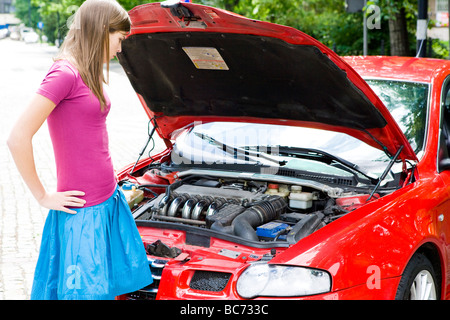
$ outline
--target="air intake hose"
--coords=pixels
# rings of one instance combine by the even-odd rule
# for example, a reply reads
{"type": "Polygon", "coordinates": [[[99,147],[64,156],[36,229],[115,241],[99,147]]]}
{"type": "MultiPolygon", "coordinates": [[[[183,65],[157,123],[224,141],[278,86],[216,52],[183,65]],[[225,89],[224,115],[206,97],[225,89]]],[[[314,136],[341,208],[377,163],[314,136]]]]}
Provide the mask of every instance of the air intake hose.
{"type": "Polygon", "coordinates": [[[235,235],[250,240],[257,241],[259,240],[255,230],[256,227],[278,218],[280,214],[284,212],[287,206],[287,204],[284,198],[277,196],[272,196],[267,199],[259,202],[247,209],[233,220],[232,224],[232,228],[235,235]]]}

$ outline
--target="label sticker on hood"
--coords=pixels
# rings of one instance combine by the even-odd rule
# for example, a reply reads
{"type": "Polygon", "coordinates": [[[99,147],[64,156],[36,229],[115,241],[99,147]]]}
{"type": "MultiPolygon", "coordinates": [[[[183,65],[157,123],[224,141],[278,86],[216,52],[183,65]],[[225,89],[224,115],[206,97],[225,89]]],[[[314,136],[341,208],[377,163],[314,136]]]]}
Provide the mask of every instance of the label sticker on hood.
{"type": "Polygon", "coordinates": [[[216,48],[208,47],[183,47],[183,49],[189,57],[197,69],[214,70],[230,70],[222,57],[216,48]]]}

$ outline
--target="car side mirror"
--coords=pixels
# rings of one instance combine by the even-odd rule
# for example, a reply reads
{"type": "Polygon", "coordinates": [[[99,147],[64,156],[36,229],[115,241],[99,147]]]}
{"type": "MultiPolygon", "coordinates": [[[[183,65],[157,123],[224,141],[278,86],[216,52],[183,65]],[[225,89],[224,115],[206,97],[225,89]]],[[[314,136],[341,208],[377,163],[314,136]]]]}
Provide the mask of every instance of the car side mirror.
{"type": "Polygon", "coordinates": [[[440,161],[439,162],[439,172],[446,171],[446,170],[450,170],[450,158],[445,158],[440,161]]]}

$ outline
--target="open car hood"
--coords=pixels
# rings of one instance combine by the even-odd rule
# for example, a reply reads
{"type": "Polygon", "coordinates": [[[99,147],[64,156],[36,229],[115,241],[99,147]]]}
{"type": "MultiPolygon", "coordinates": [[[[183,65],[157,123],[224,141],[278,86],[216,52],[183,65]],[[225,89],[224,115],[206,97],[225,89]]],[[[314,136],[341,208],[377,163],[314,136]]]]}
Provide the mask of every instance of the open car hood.
{"type": "Polygon", "coordinates": [[[403,160],[417,160],[416,155],[390,113],[364,80],[343,60],[327,47],[304,33],[292,28],[249,19],[220,9],[188,3],[163,3],[150,3],[135,7],[129,13],[132,23],[131,33],[123,43],[119,60],[153,123],[157,126],[157,132],[168,143],[174,131],[195,122],[228,121],[241,121],[309,127],[344,132],[393,155],[403,146],[400,156],[403,160]]]}

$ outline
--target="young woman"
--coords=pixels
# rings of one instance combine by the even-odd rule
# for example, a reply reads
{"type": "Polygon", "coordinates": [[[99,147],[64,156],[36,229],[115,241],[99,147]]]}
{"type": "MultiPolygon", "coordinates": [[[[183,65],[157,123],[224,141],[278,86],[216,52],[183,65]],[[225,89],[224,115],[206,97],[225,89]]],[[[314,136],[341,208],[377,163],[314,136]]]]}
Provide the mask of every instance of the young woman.
{"type": "Polygon", "coordinates": [[[130,30],[130,21],[126,11],[115,0],[86,0],[75,15],[72,25],[57,57],[30,104],[11,131],[8,144],[19,171],[34,197],[44,207],[50,209],[45,225],[31,295],[31,299],[112,299],[118,295],[137,290],[151,283],[152,279],[144,247],[125,198],[118,188],[108,147],[108,138],[105,121],[110,108],[110,101],[102,88],[109,75],[109,62],[121,49],[121,42],[130,30]],[[32,138],[46,119],[54,149],[57,172],[57,192],[47,192],[38,177],[33,156],[32,138]],[[105,63],[107,74],[106,80],[102,72],[105,63]]]}

